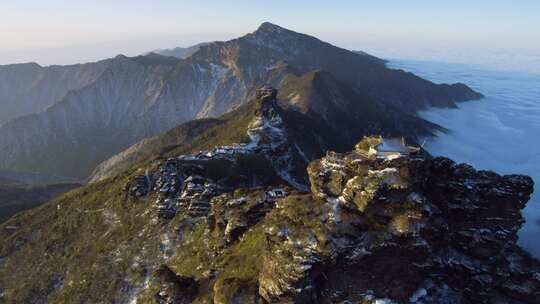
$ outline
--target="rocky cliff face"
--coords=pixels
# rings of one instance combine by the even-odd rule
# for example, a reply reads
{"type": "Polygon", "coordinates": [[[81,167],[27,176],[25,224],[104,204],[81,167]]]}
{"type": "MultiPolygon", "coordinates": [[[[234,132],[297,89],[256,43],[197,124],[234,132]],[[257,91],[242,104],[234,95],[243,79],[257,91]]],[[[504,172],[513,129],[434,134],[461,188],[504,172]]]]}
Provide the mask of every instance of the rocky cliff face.
{"type": "Polygon", "coordinates": [[[443,158],[431,158],[420,149],[410,149],[410,153],[374,154],[378,140],[367,137],[348,153],[330,152],[308,165],[289,122],[290,114],[271,95],[260,98],[249,110],[230,113],[234,119],[224,121],[186,146],[167,150],[167,158],[147,159],[121,174],[70,193],[41,207],[16,216],[0,227],[0,301],[30,303],[60,302],[183,303],[536,303],[540,292],[540,263],[516,246],[516,234],[523,220],[520,214],[534,188],[530,177],[516,175],[502,176],[443,158]],[[241,125],[246,127],[238,135],[231,132],[241,125]]]}
{"type": "MultiPolygon", "coordinates": [[[[256,87],[266,82],[280,88],[290,81],[285,81],[293,75],[300,76],[322,70],[351,91],[409,114],[428,105],[441,106],[454,106],[455,102],[481,98],[480,94],[461,84],[451,85],[437,85],[408,73],[386,68],[383,61],[374,57],[348,51],[323,42],[313,37],[293,32],[266,22],[255,32],[234,40],[203,45],[195,53],[183,60],[152,54],[131,58],[121,56],[108,60],[104,65],[96,64],[68,67],[54,67],[63,77],[50,76],[53,80],[34,86],[37,71],[30,70],[27,77],[17,76],[19,72],[0,78],[0,87],[21,88],[28,100],[38,100],[30,96],[40,95],[47,100],[38,103],[48,106],[57,99],[62,99],[42,112],[9,121],[0,127],[0,169],[37,171],[49,174],[86,177],[98,163],[125,149],[143,138],[157,135],[185,121],[222,114],[250,100],[256,87]],[[50,94],[43,92],[54,87],[59,89],[50,94]]],[[[1,91],[15,101],[20,94],[10,89],[1,91]]],[[[35,112],[45,107],[31,108],[35,112]]]]}
{"type": "Polygon", "coordinates": [[[365,303],[535,303],[540,292],[539,264],[515,245],[516,234],[523,220],[520,212],[532,191],[532,179],[524,176],[500,176],[492,172],[478,171],[465,164],[457,164],[446,158],[404,157],[392,160],[365,157],[364,150],[343,155],[332,153],[320,160],[311,163],[308,169],[312,193],[306,197],[299,197],[300,206],[285,200],[277,203],[275,218],[264,226],[267,248],[259,281],[259,292],[268,302],[322,303],[341,303],[345,301],[365,303]]]}

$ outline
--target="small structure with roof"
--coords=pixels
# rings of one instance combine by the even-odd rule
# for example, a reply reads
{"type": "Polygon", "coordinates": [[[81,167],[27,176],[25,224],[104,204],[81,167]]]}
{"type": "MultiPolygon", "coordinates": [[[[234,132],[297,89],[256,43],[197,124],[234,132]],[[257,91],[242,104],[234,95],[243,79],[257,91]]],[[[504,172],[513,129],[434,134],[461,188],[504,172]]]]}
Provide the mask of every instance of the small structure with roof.
{"type": "Polygon", "coordinates": [[[407,145],[403,137],[399,138],[387,138],[379,137],[376,144],[370,146],[368,152],[368,156],[380,158],[390,159],[394,159],[412,154],[419,152],[421,148],[407,145]]]}
{"type": "Polygon", "coordinates": [[[287,193],[284,189],[280,188],[275,188],[265,192],[265,195],[266,199],[273,200],[287,196],[287,193]]]}

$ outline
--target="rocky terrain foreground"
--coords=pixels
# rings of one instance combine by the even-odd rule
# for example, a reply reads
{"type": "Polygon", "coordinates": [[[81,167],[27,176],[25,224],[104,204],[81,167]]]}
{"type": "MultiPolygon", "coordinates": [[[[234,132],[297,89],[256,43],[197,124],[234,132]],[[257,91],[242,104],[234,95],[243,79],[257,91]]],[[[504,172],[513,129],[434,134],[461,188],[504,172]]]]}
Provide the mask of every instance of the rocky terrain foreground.
{"type": "MultiPolygon", "coordinates": [[[[307,163],[305,146],[295,136],[287,114],[277,102],[275,90],[261,91],[253,112],[241,119],[246,121],[245,140],[215,145],[200,150],[196,144],[161,154],[169,156],[141,161],[123,173],[69,193],[40,207],[16,216],[0,227],[0,303],[537,303],[540,298],[540,263],[516,245],[517,232],[523,221],[521,213],[533,190],[533,179],[519,175],[502,176],[440,157],[434,158],[416,147],[397,153],[378,153],[381,137],[365,137],[348,153],[327,152],[326,156],[307,163]]],[[[223,133],[202,133],[201,137],[206,144],[222,137],[223,133]]],[[[219,127],[227,133],[229,125],[225,123],[219,127]]]]}

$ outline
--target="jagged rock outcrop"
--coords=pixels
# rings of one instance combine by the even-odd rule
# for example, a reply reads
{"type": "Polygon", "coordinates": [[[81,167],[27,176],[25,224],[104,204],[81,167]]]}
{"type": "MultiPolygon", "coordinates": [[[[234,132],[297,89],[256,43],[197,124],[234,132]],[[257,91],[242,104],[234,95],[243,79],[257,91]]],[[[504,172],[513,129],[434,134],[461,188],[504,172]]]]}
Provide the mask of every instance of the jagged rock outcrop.
{"type": "Polygon", "coordinates": [[[523,220],[520,213],[532,192],[533,182],[529,177],[516,175],[500,176],[492,172],[475,170],[468,165],[457,164],[446,158],[402,157],[392,160],[366,156],[366,150],[342,155],[332,154],[310,164],[308,169],[312,187],[312,195],[307,195],[280,202],[265,224],[267,248],[259,281],[260,294],[269,302],[322,303],[350,302],[371,303],[536,303],[540,292],[540,264],[516,246],[516,234],[523,220]]]}
{"type": "Polygon", "coordinates": [[[212,210],[210,218],[210,224],[221,244],[226,245],[234,243],[251,227],[261,221],[266,214],[273,209],[277,200],[287,195],[288,189],[278,188],[268,188],[266,189],[261,187],[260,189],[251,189],[247,191],[238,190],[233,193],[227,193],[217,197],[212,200],[212,210]]]}
{"type": "MultiPolygon", "coordinates": [[[[232,191],[238,188],[248,188],[268,186],[275,184],[281,181],[299,190],[307,190],[306,174],[298,174],[302,167],[306,165],[306,161],[301,158],[297,149],[289,142],[277,104],[277,90],[270,88],[258,95],[252,120],[248,125],[246,131],[247,143],[219,146],[190,155],[181,155],[158,164],[157,168],[150,173],[147,168],[145,173],[136,177],[124,187],[132,196],[141,197],[146,196],[154,192],[160,193],[155,203],[161,218],[171,219],[179,211],[187,212],[192,217],[206,217],[211,209],[211,200],[221,194],[232,191]]],[[[231,231],[231,225],[242,226],[239,219],[235,217],[236,225],[230,219],[226,220],[228,227],[225,232],[227,241],[234,237],[237,232],[231,231]]]]}
{"type": "MultiPolygon", "coordinates": [[[[293,32],[266,22],[255,32],[227,42],[216,42],[202,46],[186,60],[152,54],[130,58],[121,56],[108,60],[102,71],[96,65],[65,67],[76,71],[63,74],[63,67],[55,67],[62,76],[54,81],[61,83],[66,78],[75,83],[52,94],[42,94],[47,88],[34,90],[30,95],[54,96],[42,103],[49,105],[44,111],[8,121],[0,127],[0,169],[21,170],[68,176],[87,177],[99,163],[144,138],[157,135],[185,121],[219,115],[249,101],[254,94],[254,89],[265,82],[279,88],[290,75],[302,75],[315,71],[325,71],[352,92],[360,92],[377,102],[411,114],[427,105],[442,106],[455,106],[455,102],[481,98],[479,94],[462,84],[438,85],[405,72],[386,68],[382,60],[342,49],[309,36],[293,32]],[[96,72],[86,74],[86,68],[96,72]]],[[[24,91],[30,81],[11,79],[21,82],[24,91]]],[[[12,82],[3,83],[0,79],[0,88],[7,84],[12,87],[12,82]]]]}
{"type": "Polygon", "coordinates": [[[198,284],[194,279],[176,275],[171,269],[165,265],[162,265],[152,273],[152,280],[150,288],[154,288],[158,290],[155,295],[156,302],[160,304],[178,304],[191,303],[195,296],[198,290],[198,284]]]}
{"type": "MultiPolygon", "coordinates": [[[[217,302],[224,303],[224,294],[234,295],[230,301],[256,303],[259,296],[270,303],[334,303],[348,301],[363,303],[518,303],[534,303],[540,294],[540,264],[516,245],[517,233],[523,221],[520,212],[532,192],[533,182],[529,177],[516,175],[500,176],[490,171],[477,171],[469,165],[457,164],[446,158],[432,158],[416,148],[409,154],[387,156],[370,153],[381,139],[365,138],[352,153],[342,154],[331,152],[325,157],[310,164],[308,168],[311,187],[311,194],[261,188],[256,184],[238,184],[244,190],[231,193],[231,189],[205,181],[203,166],[198,167],[198,178],[191,176],[184,180],[184,189],[172,215],[181,207],[190,218],[206,217],[218,248],[226,248],[238,242],[254,226],[262,224],[265,242],[258,279],[258,293],[251,292],[256,285],[230,278],[215,281],[214,296],[217,302]],[[190,213],[193,202],[206,204],[203,213],[190,213]],[[221,190],[204,197],[209,188],[221,190]],[[188,197],[191,204],[182,204],[184,197],[188,197]],[[247,292],[240,294],[240,285],[247,292]]],[[[177,183],[166,178],[180,176],[166,167],[176,167],[176,161],[170,160],[160,167],[155,190],[168,193],[177,183]]],[[[212,151],[204,151],[194,156],[182,156],[178,159],[202,160],[209,161],[215,158],[234,159],[234,153],[221,155],[228,147],[219,147],[212,151]]],[[[262,96],[256,111],[261,120],[276,116],[274,99],[262,96]]],[[[269,131],[265,129],[251,139],[258,145],[269,131]]]]}

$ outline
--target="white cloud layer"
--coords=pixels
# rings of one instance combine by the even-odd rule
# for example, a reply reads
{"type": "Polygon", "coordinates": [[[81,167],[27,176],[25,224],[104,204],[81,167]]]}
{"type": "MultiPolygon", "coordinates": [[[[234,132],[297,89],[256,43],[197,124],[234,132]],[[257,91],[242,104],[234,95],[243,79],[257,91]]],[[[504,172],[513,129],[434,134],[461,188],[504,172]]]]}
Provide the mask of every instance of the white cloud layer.
{"type": "MultiPolygon", "coordinates": [[[[479,101],[468,102],[460,104],[459,109],[432,109],[420,113],[422,117],[450,129],[451,133],[441,134],[436,138],[428,140],[426,147],[432,154],[450,157],[456,161],[469,163],[479,169],[493,170],[501,174],[525,174],[531,176],[540,186],[540,75],[517,72],[490,71],[465,65],[411,61],[395,61],[390,65],[410,71],[436,82],[463,82],[484,94],[486,98],[479,101]]],[[[536,190],[523,213],[526,221],[520,233],[519,244],[536,256],[540,258],[540,244],[537,239],[540,234],[540,191],[536,190]]],[[[499,65],[495,60],[493,66],[499,65]]]]}

